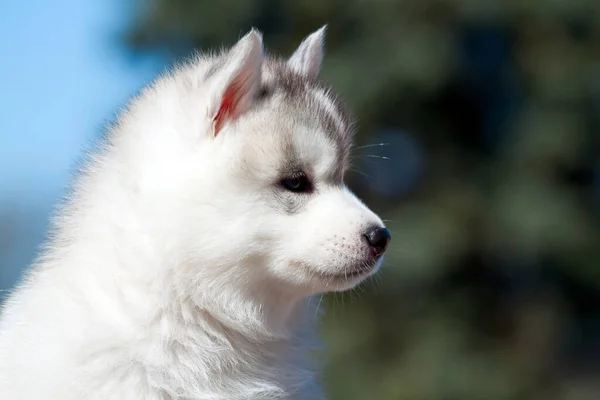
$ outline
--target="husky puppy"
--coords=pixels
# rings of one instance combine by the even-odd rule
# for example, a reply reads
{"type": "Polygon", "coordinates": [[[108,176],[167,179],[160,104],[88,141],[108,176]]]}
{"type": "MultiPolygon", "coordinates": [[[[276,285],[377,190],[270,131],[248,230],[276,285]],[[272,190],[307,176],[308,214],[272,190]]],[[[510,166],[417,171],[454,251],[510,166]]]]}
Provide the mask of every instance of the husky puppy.
{"type": "Polygon", "coordinates": [[[265,55],[260,32],[253,30],[222,54],[200,55],[158,79],[129,103],[97,151],[91,154],[57,216],[47,245],[25,279],[5,304],[0,322],[0,400],[102,400],[179,399],[183,400],[322,399],[310,360],[315,309],[312,295],[349,289],[377,271],[391,236],[380,219],[349,191],[344,182],[352,140],[352,120],[337,96],[319,81],[325,26],[307,37],[288,60],[265,55]]]}

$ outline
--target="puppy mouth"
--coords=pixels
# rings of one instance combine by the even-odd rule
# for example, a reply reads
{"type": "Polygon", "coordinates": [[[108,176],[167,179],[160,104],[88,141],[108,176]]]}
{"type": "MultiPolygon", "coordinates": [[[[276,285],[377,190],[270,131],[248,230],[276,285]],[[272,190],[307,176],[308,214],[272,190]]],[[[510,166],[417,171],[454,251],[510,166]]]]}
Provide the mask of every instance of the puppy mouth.
{"type": "Polygon", "coordinates": [[[358,267],[350,268],[340,272],[336,273],[321,273],[321,275],[331,280],[342,281],[347,281],[365,277],[371,274],[375,269],[376,263],[371,263],[369,264],[365,264],[358,267]]]}
{"type": "Polygon", "coordinates": [[[379,259],[372,259],[368,262],[362,261],[364,262],[347,265],[337,271],[325,271],[322,269],[307,264],[303,262],[298,262],[296,265],[302,268],[308,275],[318,279],[323,282],[329,284],[344,284],[362,280],[373,274],[377,269],[379,259]]]}

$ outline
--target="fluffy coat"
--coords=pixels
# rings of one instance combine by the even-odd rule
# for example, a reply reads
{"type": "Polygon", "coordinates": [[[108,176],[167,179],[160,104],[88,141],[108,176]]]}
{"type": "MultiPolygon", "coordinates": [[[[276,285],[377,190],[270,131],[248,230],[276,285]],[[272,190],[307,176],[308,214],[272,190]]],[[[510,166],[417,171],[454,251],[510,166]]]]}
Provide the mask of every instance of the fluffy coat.
{"type": "Polygon", "coordinates": [[[370,226],[384,226],[380,220],[342,184],[352,138],[352,119],[336,95],[317,79],[323,56],[324,27],[306,38],[291,58],[284,60],[264,55],[261,35],[255,29],[222,54],[200,55],[159,78],[130,102],[97,150],[91,154],[54,220],[54,226],[43,252],[5,304],[0,322],[0,400],[159,399],[323,399],[309,354],[315,346],[314,323],[318,317],[312,295],[351,288],[378,269],[381,259],[373,256],[361,233],[370,226]],[[311,186],[298,193],[297,182],[311,186]]]}

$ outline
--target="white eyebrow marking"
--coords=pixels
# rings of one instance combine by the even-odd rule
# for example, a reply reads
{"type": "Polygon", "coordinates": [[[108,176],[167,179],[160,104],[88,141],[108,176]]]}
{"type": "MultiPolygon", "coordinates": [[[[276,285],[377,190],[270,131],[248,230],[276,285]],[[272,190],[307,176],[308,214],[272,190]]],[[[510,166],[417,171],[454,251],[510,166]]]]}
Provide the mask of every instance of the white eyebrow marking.
{"type": "Polygon", "coordinates": [[[333,102],[328,94],[328,91],[324,90],[320,88],[314,88],[313,93],[314,97],[317,101],[327,112],[333,119],[337,129],[341,132],[345,131],[347,127],[345,122],[343,118],[339,115],[333,102]]]}

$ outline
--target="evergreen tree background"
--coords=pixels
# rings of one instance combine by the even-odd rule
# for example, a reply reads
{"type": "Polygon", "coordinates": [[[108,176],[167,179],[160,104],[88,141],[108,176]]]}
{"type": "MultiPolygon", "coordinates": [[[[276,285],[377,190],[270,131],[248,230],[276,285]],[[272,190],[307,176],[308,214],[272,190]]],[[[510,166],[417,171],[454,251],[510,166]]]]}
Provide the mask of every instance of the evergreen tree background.
{"type": "Polygon", "coordinates": [[[290,54],[304,36],[326,23],[329,27],[323,77],[346,98],[361,122],[349,185],[387,220],[394,239],[381,274],[354,292],[324,298],[328,312],[322,329],[326,340],[324,379],[332,399],[480,400],[509,399],[598,399],[600,395],[600,260],[599,210],[600,2],[592,0],[549,1],[405,0],[307,0],[303,1],[243,0],[212,1],[157,0],[139,5],[139,17],[125,38],[127,45],[139,52],[156,52],[175,59],[193,50],[232,44],[253,25],[263,31],[268,50],[290,54]]]}

